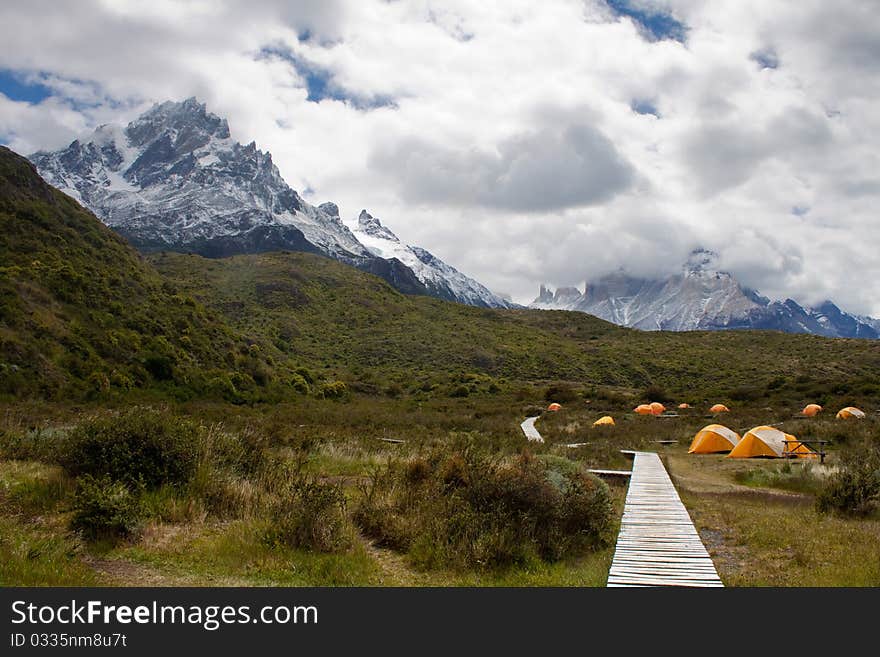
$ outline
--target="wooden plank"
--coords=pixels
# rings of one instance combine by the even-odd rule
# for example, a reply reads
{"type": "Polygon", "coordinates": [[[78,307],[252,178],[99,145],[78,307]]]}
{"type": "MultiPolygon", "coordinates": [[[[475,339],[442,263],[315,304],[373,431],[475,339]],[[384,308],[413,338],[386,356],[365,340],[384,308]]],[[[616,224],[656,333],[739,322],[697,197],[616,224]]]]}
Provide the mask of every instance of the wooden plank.
{"type": "Polygon", "coordinates": [[[529,441],[544,443],[544,439],[534,425],[539,416],[534,417],[529,417],[521,423],[521,429],[529,441]]]}
{"type": "Polygon", "coordinates": [[[716,587],[723,586],[713,562],[700,537],[669,476],[656,453],[629,451],[633,458],[633,465],[617,542],[606,586],[673,586],[716,587]]]}
{"type": "Polygon", "coordinates": [[[595,474],[599,476],[622,477],[630,477],[632,473],[629,471],[614,470],[596,469],[588,469],[588,472],[595,474]]]}

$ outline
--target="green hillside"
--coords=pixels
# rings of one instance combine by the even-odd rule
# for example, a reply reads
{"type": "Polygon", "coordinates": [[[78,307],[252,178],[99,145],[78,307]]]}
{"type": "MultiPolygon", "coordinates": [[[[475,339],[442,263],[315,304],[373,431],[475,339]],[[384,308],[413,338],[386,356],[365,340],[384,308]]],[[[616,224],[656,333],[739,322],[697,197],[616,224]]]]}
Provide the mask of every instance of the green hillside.
{"type": "Polygon", "coordinates": [[[483,585],[602,586],[606,580],[626,487],[590,478],[583,468],[626,468],[621,449],[660,450],[701,532],[713,537],[713,553],[726,584],[877,586],[877,503],[877,409],[880,404],[880,342],[766,332],[641,333],[574,312],[482,309],[397,292],[379,278],[318,255],[285,252],[218,259],[160,252],[145,259],[69,197],[45,184],[26,160],[0,147],[0,585],[483,585]],[[689,439],[706,423],[707,401],[731,403],[722,421],[737,430],[771,422],[802,438],[827,440],[828,460],[819,465],[688,456],[689,439]],[[519,425],[525,415],[538,413],[550,399],[564,403],[561,412],[541,415],[542,443],[527,443],[519,425]],[[692,409],[660,418],[636,416],[632,405],[649,400],[692,403],[692,409]],[[869,412],[863,421],[834,420],[834,410],[850,403],[869,412]],[[825,416],[808,420],[797,416],[807,400],[826,406],[825,416]],[[841,517],[814,508],[814,500],[830,500],[841,517]],[[613,413],[616,426],[593,428],[595,419],[613,413]],[[841,477],[829,477],[825,466],[843,468],[841,477]]]}
{"type": "Polygon", "coordinates": [[[696,398],[719,396],[747,401],[770,394],[877,395],[880,378],[880,341],[834,339],[772,332],[643,332],[621,328],[585,314],[565,311],[487,310],[397,293],[381,280],[317,255],[294,253],[275,253],[209,260],[193,255],[161,254],[150,257],[158,269],[201,303],[219,312],[247,336],[269,342],[292,359],[348,381],[366,392],[438,390],[453,394],[464,385],[472,392],[514,381],[568,381],[577,385],[643,389],[652,385],[696,398]]]}
{"type": "Polygon", "coordinates": [[[830,339],[770,332],[656,333],[624,329],[579,312],[480,309],[424,297],[402,295],[378,278],[318,255],[285,252],[214,259],[182,254],[154,254],[146,260],[74,200],[44,183],[28,161],[3,147],[0,160],[0,394],[13,398],[34,397],[75,400],[125,396],[132,390],[149,390],[170,398],[275,401],[309,393],[331,397],[341,392],[332,382],[342,379],[352,391],[373,395],[439,395],[455,397],[511,391],[524,384],[569,383],[592,395],[638,394],[648,388],[696,401],[707,399],[750,401],[781,395],[791,398],[875,400],[880,392],[880,341],[830,339]]]}
{"type": "Polygon", "coordinates": [[[116,234],[69,197],[46,184],[27,160],[0,146],[0,395],[20,397],[31,396],[61,399],[80,399],[96,395],[123,394],[134,388],[158,388],[169,394],[188,396],[221,392],[236,383],[244,391],[264,388],[284,370],[273,365],[269,354],[228,326],[216,313],[181,293],[116,234]]]}

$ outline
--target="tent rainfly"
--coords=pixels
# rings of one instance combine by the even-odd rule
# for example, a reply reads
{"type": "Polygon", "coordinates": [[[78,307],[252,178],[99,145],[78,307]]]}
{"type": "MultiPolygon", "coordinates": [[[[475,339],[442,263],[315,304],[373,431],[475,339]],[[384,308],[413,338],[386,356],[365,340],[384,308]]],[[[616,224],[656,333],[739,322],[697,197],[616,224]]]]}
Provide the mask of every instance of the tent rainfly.
{"type": "Polygon", "coordinates": [[[837,419],[862,419],[865,417],[865,413],[859,409],[855,407],[845,407],[838,412],[836,416],[837,419]]]}
{"type": "Polygon", "coordinates": [[[678,406],[679,409],[688,409],[692,407],[687,403],[680,403],[678,406]]]}
{"type": "Polygon", "coordinates": [[[807,417],[813,417],[817,415],[822,410],[822,406],[812,403],[805,406],[802,412],[803,415],[807,417]]]}
{"type": "Polygon", "coordinates": [[[634,409],[634,413],[641,415],[652,415],[654,414],[653,410],[649,404],[641,404],[634,409]]]}
{"type": "Polygon", "coordinates": [[[792,435],[784,432],[776,428],[768,426],[758,426],[748,431],[726,457],[731,458],[739,458],[762,457],[779,458],[783,457],[785,452],[794,451],[799,458],[817,458],[816,453],[803,445],[794,446],[792,442],[798,440],[792,435]]]}
{"type": "Polygon", "coordinates": [[[593,427],[606,425],[611,426],[615,425],[613,418],[607,415],[600,418],[593,423],[593,427]]]}
{"type": "Polygon", "coordinates": [[[560,404],[555,402],[550,404],[549,404],[547,408],[548,411],[558,411],[562,408],[560,404]]]}
{"type": "Polygon", "coordinates": [[[711,413],[729,412],[729,408],[722,404],[715,404],[709,409],[711,413]]]}
{"type": "Polygon", "coordinates": [[[739,443],[741,439],[740,435],[725,426],[717,424],[710,424],[703,428],[695,436],[687,453],[705,454],[710,453],[729,452],[739,443]]]}
{"type": "Polygon", "coordinates": [[[663,413],[666,409],[664,405],[658,402],[653,402],[649,404],[653,415],[659,415],[663,413]]]}

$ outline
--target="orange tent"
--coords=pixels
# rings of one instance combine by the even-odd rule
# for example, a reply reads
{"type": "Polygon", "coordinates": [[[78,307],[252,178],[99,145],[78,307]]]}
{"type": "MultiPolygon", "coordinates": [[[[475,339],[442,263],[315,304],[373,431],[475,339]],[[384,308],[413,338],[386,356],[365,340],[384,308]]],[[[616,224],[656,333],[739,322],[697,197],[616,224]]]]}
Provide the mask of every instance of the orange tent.
{"type": "Polygon", "coordinates": [[[634,412],[640,415],[653,415],[654,412],[651,406],[647,404],[641,404],[635,408],[634,412]]]}
{"type": "Polygon", "coordinates": [[[762,457],[779,458],[785,456],[785,452],[795,452],[798,458],[816,458],[817,454],[802,444],[795,446],[796,437],[771,426],[758,426],[748,431],[728,455],[729,458],[739,458],[762,457]]]}
{"type": "Polygon", "coordinates": [[[664,405],[658,402],[653,402],[649,404],[653,415],[660,415],[666,410],[664,405]]]}
{"type": "Polygon", "coordinates": [[[593,423],[593,427],[605,425],[609,425],[611,426],[616,425],[612,417],[607,415],[600,418],[593,423]]]}
{"type": "Polygon", "coordinates": [[[729,452],[740,442],[741,438],[737,433],[722,425],[716,424],[710,424],[699,431],[695,436],[687,453],[708,453],[729,452]]]}
{"type": "Polygon", "coordinates": [[[819,404],[812,403],[805,406],[802,412],[803,415],[809,417],[813,417],[819,413],[823,409],[819,404]]]}
{"type": "Polygon", "coordinates": [[[682,403],[678,405],[679,410],[680,409],[687,409],[692,407],[687,403],[682,403]]]}
{"type": "Polygon", "coordinates": [[[836,416],[837,419],[862,419],[865,417],[865,413],[859,409],[855,407],[845,407],[838,412],[836,416]]]}
{"type": "Polygon", "coordinates": [[[722,404],[715,404],[709,409],[711,413],[729,412],[729,408],[722,404]]]}
{"type": "Polygon", "coordinates": [[[555,402],[550,404],[549,404],[547,408],[548,411],[557,411],[561,409],[562,408],[560,404],[555,402]]]}

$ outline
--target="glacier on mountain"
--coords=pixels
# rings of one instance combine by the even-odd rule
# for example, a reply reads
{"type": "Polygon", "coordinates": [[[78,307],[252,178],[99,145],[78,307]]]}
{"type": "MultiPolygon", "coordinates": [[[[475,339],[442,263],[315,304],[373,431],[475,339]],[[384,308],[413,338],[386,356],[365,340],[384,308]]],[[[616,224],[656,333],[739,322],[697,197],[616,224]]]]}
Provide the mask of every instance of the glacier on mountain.
{"type": "Polygon", "coordinates": [[[30,157],[46,181],[71,195],[142,251],[172,250],[193,252],[210,257],[284,249],[319,253],[381,276],[406,293],[435,295],[453,301],[488,307],[507,307],[511,304],[424,250],[404,245],[386,227],[356,224],[353,231],[340,218],[338,207],[331,202],[313,206],[287,185],[269,153],[257,149],[254,141],[244,146],[231,138],[227,121],[207,111],[206,106],[191,98],[184,101],[159,103],[126,126],[104,125],[60,151],[34,153],[30,157]]]}

